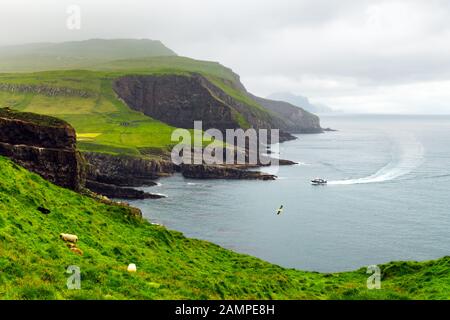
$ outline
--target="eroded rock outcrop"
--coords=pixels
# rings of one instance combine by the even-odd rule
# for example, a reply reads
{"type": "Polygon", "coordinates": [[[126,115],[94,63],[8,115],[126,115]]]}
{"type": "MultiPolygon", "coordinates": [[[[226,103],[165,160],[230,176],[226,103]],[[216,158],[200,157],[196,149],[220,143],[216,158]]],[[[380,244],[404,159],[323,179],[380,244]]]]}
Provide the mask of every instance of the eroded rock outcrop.
{"type": "Polygon", "coordinates": [[[86,180],[86,187],[90,190],[107,197],[113,198],[126,199],[158,199],[166,197],[159,194],[150,193],[139,190],[133,188],[114,186],[116,185],[102,183],[90,180],[86,180]]]}
{"type": "Polygon", "coordinates": [[[184,164],[180,166],[180,171],[184,177],[188,178],[197,179],[232,179],[255,180],[275,180],[277,176],[257,171],[252,171],[235,168],[231,167],[215,165],[188,165],[184,164]]]}
{"type": "Polygon", "coordinates": [[[152,160],[123,155],[117,156],[107,154],[93,153],[86,152],[84,156],[88,163],[87,170],[87,180],[95,181],[100,183],[126,187],[130,187],[151,186],[157,184],[153,181],[162,176],[166,176],[175,172],[177,167],[169,161],[159,160],[152,160]]]}
{"type": "MultiPolygon", "coordinates": [[[[240,166],[236,165],[204,165],[189,164],[175,165],[169,160],[153,160],[142,158],[138,158],[127,156],[115,156],[106,154],[90,153],[85,153],[85,157],[88,163],[87,170],[87,185],[92,191],[107,195],[109,191],[114,192],[114,186],[128,187],[151,186],[157,184],[153,181],[160,177],[170,175],[176,172],[181,173],[184,177],[196,179],[233,179],[256,180],[274,180],[276,176],[257,171],[245,170],[251,167],[247,165],[240,166]]],[[[146,195],[135,195],[139,198],[152,198],[152,194],[146,195]]],[[[126,196],[119,196],[123,198],[129,198],[126,196]]],[[[114,197],[112,193],[110,196],[114,197]]]]}
{"type": "Polygon", "coordinates": [[[84,153],[84,156],[87,161],[87,166],[86,187],[95,192],[111,198],[130,199],[156,199],[166,197],[158,194],[150,193],[135,189],[133,187],[148,186],[153,186],[157,184],[154,180],[162,176],[166,176],[175,172],[176,168],[171,162],[160,160],[152,160],[122,155],[114,155],[95,153],[84,153]]]}
{"type": "Polygon", "coordinates": [[[83,187],[85,174],[83,157],[76,149],[76,137],[75,130],[66,122],[55,118],[31,113],[25,113],[19,112],[6,108],[0,108],[0,155],[8,157],[27,169],[60,186],[74,190],[79,190],[83,187]]]}
{"type": "Polygon", "coordinates": [[[94,97],[94,93],[87,91],[64,87],[51,87],[43,85],[24,85],[20,84],[0,83],[0,91],[6,91],[14,93],[31,93],[43,95],[52,97],[55,96],[73,96],[85,98],[94,97]]]}

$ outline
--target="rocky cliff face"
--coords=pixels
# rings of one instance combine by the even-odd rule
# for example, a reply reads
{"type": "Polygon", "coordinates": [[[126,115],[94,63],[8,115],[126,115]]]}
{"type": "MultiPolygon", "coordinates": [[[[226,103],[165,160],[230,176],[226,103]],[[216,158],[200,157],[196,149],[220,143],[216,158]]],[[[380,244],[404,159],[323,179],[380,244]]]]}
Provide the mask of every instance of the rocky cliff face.
{"type": "Polygon", "coordinates": [[[88,163],[87,170],[87,180],[104,184],[126,187],[137,187],[146,185],[150,186],[155,184],[154,180],[162,176],[174,173],[176,169],[175,165],[168,161],[152,160],[145,159],[128,156],[114,156],[106,154],[94,153],[84,153],[84,156],[88,163]]]}
{"type": "Polygon", "coordinates": [[[28,113],[17,112],[3,107],[0,111],[0,155],[7,156],[23,167],[42,176],[44,178],[60,186],[74,190],[79,190],[83,187],[84,179],[84,161],[81,155],[76,149],[76,136],[75,131],[70,125],[63,121],[55,118],[28,113]]]}
{"type": "MultiPolygon", "coordinates": [[[[270,108],[250,106],[232,97],[202,75],[196,74],[189,75],[133,76],[121,77],[114,82],[114,89],[118,96],[122,99],[133,109],[174,126],[184,128],[192,128],[195,120],[203,120],[203,129],[216,128],[220,130],[241,128],[248,126],[258,129],[280,129],[280,137],[282,141],[293,139],[286,130],[295,127],[295,132],[320,132],[319,118],[299,108],[295,108],[299,111],[293,118],[291,114],[271,110],[270,108]]],[[[230,82],[226,84],[245,94],[257,104],[256,97],[248,94],[242,84],[230,82]]]]}
{"type": "Polygon", "coordinates": [[[185,128],[192,128],[194,120],[202,120],[205,129],[210,128],[226,129],[239,128],[239,123],[231,107],[216,97],[205,84],[207,80],[199,75],[188,76],[176,75],[166,75],[162,76],[131,76],[123,77],[117,80],[114,85],[115,92],[133,109],[142,112],[147,115],[176,127],[185,128]]]}

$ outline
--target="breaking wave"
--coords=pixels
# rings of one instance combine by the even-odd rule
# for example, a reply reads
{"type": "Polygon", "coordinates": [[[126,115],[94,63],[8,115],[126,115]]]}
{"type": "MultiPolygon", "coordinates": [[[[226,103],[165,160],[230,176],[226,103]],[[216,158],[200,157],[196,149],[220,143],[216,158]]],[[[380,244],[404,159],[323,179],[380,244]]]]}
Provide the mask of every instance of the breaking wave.
{"type": "Polygon", "coordinates": [[[328,184],[335,185],[345,185],[362,184],[383,182],[393,180],[410,173],[420,166],[424,158],[424,146],[412,135],[400,134],[393,143],[393,149],[392,160],[382,168],[372,175],[365,177],[352,179],[333,181],[329,181],[328,184]]]}

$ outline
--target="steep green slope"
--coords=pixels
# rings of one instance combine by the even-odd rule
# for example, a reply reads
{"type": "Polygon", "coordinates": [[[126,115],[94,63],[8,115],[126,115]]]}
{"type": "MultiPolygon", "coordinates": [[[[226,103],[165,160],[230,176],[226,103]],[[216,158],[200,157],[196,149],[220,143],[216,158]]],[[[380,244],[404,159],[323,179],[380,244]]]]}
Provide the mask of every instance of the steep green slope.
{"type": "Polygon", "coordinates": [[[97,64],[120,59],[126,59],[146,57],[167,56],[176,56],[174,52],[166,47],[159,41],[143,39],[142,40],[130,39],[116,39],[112,40],[98,39],[91,39],[91,40],[56,43],[41,43],[21,45],[4,47],[0,47],[0,72],[27,72],[51,70],[66,69],[74,69],[85,68],[97,64]]]}
{"type": "Polygon", "coordinates": [[[397,262],[380,266],[384,275],[381,290],[367,290],[366,285],[367,275],[364,268],[354,272],[324,274],[285,269],[248,256],[235,253],[207,242],[185,238],[181,233],[168,230],[133,217],[126,207],[103,204],[98,201],[58,187],[23,169],[0,156],[0,299],[197,299],[229,298],[250,299],[361,299],[383,298],[450,299],[450,257],[428,262],[397,262]],[[68,290],[66,286],[67,276],[66,270],[71,264],[81,268],[81,290],[68,290]],[[81,256],[71,251],[59,237],[59,233],[73,233],[79,237],[78,248],[85,253],[81,256]],[[136,263],[138,273],[131,274],[126,271],[128,263],[136,263]],[[50,214],[44,214],[36,209],[41,206],[50,210],[50,214]]]}
{"type": "MultiPolygon", "coordinates": [[[[0,74],[0,106],[24,111],[56,116],[65,120],[74,126],[79,136],[79,148],[83,151],[92,151],[140,155],[140,150],[152,150],[156,155],[168,152],[175,143],[170,140],[173,127],[132,110],[118,99],[112,88],[114,80],[124,75],[164,75],[200,73],[229,96],[247,106],[251,114],[260,119],[270,119],[273,115],[248,97],[241,89],[238,76],[228,69],[217,63],[200,61],[181,57],[157,57],[113,62],[96,67],[97,71],[79,70],[66,70],[31,73],[10,73],[0,74]]],[[[244,128],[249,125],[242,116],[236,113],[237,120],[244,128]]]]}

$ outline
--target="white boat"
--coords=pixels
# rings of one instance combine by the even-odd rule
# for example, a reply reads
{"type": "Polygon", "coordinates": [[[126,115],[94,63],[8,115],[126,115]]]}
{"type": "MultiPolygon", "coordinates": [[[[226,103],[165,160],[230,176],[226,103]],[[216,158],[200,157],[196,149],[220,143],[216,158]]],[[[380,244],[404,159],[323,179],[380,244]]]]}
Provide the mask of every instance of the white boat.
{"type": "Polygon", "coordinates": [[[320,178],[316,178],[311,180],[311,184],[316,185],[325,185],[327,184],[327,180],[325,180],[320,178]]]}

